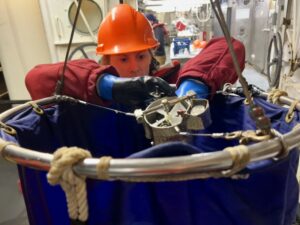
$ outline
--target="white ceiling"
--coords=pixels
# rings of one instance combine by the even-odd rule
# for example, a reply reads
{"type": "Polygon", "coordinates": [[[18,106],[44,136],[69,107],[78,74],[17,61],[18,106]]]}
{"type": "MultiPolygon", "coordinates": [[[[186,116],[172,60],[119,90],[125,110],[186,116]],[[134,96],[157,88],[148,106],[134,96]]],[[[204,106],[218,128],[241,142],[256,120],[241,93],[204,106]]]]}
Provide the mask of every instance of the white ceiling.
{"type": "Polygon", "coordinates": [[[158,12],[163,12],[182,11],[188,11],[192,8],[200,6],[204,4],[207,4],[211,2],[208,0],[143,0],[143,1],[145,5],[146,9],[158,12]]]}

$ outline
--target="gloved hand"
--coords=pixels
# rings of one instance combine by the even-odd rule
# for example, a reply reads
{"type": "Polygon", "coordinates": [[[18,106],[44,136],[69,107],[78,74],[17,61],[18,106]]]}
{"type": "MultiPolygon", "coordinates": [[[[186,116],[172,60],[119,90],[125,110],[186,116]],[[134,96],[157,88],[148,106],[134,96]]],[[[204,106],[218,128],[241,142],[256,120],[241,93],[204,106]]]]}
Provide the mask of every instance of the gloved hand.
{"type": "Polygon", "coordinates": [[[152,93],[158,92],[162,93],[162,96],[175,96],[175,90],[167,82],[162,79],[158,77],[146,76],[131,78],[123,78],[117,77],[109,74],[105,74],[99,78],[97,82],[97,91],[99,96],[106,100],[112,100],[118,103],[126,105],[135,106],[140,105],[150,99],[154,97],[152,93]]]}
{"type": "Polygon", "coordinates": [[[198,80],[192,79],[185,79],[180,85],[176,91],[176,95],[179,97],[184,96],[186,95],[188,91],[192,90],[196,93],[196,97],[199,98],[208,98],[208,94],[209,90],[207,86],[205,84],[198,80]]]}

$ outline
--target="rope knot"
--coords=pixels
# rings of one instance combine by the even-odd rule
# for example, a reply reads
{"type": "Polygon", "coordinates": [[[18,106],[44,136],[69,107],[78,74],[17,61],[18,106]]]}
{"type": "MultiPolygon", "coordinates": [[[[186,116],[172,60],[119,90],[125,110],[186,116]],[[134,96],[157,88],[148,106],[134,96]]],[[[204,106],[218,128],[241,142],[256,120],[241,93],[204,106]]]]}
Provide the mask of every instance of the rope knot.
{"type": "Polygon", "coordinates": [[[110,164],[110,160],[111,162],[112,157],[108,156],[103,156],[99,159],[99,163],[97,165],[97,174],[100,179],[107,180],[109,178],[108,173],[107,174],[110,164]]]}
{"type": "Polygon", "coordinates": [[[48,182],[52,185],[60,184],[66,195],[68,210],[70,218],[74,220],[78,219],[81,221],[86,221],[88,217],[88,209],[86,188],[85,177],[79,176],[74,173],[72,167],[87,158],[92,156],[89,151],[80,148],[74,147],[63,147],[55,151],[54,155],[49,172],[48,171],[47,178],[48,182]]]}
{"type": "Polygon", "coordinates": [[[275,104],[281,105],[280,100],[279,100],[281,96],[288,96],[287,92],[286,92],[282,90],[273,88],[269,93],[268,96],[267,100],[272,103],[275,104]]]}
{"type": "Polygon", "coordinates": [[[231,156],[233,161],[232,168],[228,170],[222,172],[223,175],[227,177],[235,175],[238,172],[245,168],[250,161],[251,158],[250,155],[249,149],[244,145],[237,145],[239,146],[229,147],[228,147],[223,150],[229,152],[231,156]]]}
{"type": "Polygon", "coordinates": [[[5,157],[5,155],[3,153],[4,149],[9,145],[18,145],[16,143],[5,141],[4,139],[0,138],[0,157],[1,155],[4,159],[5,157]]]}

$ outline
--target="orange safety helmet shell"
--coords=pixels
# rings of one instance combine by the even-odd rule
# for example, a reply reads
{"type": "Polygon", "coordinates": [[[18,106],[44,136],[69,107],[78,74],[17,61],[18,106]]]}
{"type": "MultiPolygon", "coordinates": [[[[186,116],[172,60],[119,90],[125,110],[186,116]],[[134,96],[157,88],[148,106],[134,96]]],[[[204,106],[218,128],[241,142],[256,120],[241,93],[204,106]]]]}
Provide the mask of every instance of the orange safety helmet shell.
{"type": "Polygon", "coordinates": [[[153,30],[149,22],[144,15],[137,11],[129,5],[125,4],[120,4],[112,9],[102,22],[99,28],[98,35],[98,46],[96,50],[97,54],[105,55],[109,55],[141,51],[153,48],[159,45],[159,42],[155,39],[154,35],[153,30]]]}

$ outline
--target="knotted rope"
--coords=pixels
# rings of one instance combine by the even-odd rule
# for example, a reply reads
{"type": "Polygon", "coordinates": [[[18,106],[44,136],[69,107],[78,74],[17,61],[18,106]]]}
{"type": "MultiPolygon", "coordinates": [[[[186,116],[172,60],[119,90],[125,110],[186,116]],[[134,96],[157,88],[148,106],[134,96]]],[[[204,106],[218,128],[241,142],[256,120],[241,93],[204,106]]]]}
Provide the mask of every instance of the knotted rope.
{"type": "MultiPolygon", "coordinates": [[[[269,92],[268,97],[268,101],[274,104],[282,105],[279,99],[280,99],[281,96],[288,96],[287,92],[284,91],[279,89],[273,89],[269,92]]],[[[294,100],[296,101],[293,101],[289,108],[289,109],[285,117],[285,121],[288,123],[289,123],[293,120],[294,114],[294,112],[298,103],[299,103],[299,100],[294,100]]]]}
{"type": "Polygon", "coordinates": [[[72,166],[82,161],[86,158],[91,157],[91,153],[81,148],[74,147],[66,148],[68,147],[63,147],[54,152],[54,156],[51,163],[51,167],[47,175],[48,182],[52,185],[60,184],[66,195],[69,217],[73,220],[87,221],[88,217],[88,212],[87,195],[86,188],[85,177],[76,175],[72,170],[72,166]]]}
{"type": "Polygon", "coordinates": [[[272,103],[275,104],[281,105],[280,100],[279,100],[281,96],[288,96],[287,92],[284,91],[279,89],[273,89],[268,93],[268,97],[267,100],[272,103]]]}
{"type": "Polygon", "coordinates": [[[234,175],[238,172],[245,168],[250,161],[250,155],[248,147],[244,145],[239,145],[232,147],[228,147],[223,150],[229,152],[232,158],[233,162],[231,169],[222,172],[223,176],[228,177],[230,177],[234,175]]]}

